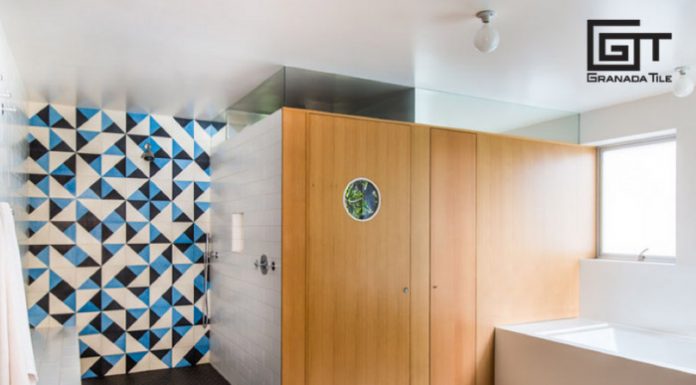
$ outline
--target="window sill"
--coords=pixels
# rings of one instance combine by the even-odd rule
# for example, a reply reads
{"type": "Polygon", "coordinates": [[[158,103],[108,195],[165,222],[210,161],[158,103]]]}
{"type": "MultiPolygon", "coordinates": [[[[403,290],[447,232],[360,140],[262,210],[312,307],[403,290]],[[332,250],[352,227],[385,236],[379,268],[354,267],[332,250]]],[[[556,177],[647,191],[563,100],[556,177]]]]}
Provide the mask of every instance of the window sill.
{"type": "Polygon", "coordinates": [[[637,260],[637,256],[611,255],[603,255],[601,256],[597,256],[594,260],[600,261],[615,262],[631,263],[636,264],[648,264],[671,265],[676,265],[677,261],[676,257],[654,257],[646,256],[645,260],[641,261],[637,260]]]}

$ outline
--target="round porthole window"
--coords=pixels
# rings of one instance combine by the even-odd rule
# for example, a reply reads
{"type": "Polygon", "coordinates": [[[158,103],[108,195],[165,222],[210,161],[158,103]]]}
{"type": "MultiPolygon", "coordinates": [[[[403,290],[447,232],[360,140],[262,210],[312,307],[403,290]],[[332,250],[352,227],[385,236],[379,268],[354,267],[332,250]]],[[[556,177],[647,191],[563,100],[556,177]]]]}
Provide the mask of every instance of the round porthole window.
{"type": "Polygon", "coordinates": [[[350,217],[358,221],[369,221],[378,213],[381,202],[381,197],[378,187],[370,180],[366,178],[356,178],[348,183],[343,194],[343,198],[344,208],[350,217]]]}

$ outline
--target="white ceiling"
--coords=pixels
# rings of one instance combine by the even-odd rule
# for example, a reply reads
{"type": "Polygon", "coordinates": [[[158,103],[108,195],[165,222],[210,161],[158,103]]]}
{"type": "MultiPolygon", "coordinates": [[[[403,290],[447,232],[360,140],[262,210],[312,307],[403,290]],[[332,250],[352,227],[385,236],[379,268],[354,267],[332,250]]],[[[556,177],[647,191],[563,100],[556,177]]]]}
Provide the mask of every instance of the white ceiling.
{"type": "Polygon", "coordinates": [[[696,0],[499,0],[146,0],[97,1],[91,0],[0,0],[0,20],[10,43],[30,98],[58,103],[78,103],[98,106],[135,108],[153,112],[214,117],[282,65],[288,65],[554,109],[582,111],[670,91],[670,85],[599,85],[585,83],[585,32],[587,18],[641,18],[645,32],[673,32],[674,40],[663,44],[661,63],[648,68],[666,72],[684,63],[696,65],[696,0]],[[481,23],[473,16],[478,10],[491,7],[500,14],[494,21],[502,36],[499,49],[490,55],[479,54],[473,47],[472,38],[481,23]]]}

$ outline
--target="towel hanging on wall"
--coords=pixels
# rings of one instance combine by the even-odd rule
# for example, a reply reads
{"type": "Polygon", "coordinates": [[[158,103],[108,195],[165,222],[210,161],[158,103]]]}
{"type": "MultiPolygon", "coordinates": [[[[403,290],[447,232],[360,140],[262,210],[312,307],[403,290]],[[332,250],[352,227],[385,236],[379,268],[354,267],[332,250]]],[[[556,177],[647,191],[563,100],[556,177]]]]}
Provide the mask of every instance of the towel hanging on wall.
{"type": "Polygon", "coordinates": [[[36,385],[38,379],[31,340],[20,255],[11,208],[8,203],[0,202],[0,385],[36,385]]]}

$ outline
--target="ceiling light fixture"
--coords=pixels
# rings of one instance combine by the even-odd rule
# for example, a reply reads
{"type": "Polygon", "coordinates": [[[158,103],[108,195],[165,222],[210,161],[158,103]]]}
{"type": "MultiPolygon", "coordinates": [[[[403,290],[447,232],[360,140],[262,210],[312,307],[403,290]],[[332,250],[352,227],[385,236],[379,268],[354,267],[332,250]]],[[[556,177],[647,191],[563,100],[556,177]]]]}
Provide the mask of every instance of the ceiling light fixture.
{"type": "Polygon", "coordinates": [[[484,10],[477,13],[476,16],[482,21],[483,25],[479,31],[476,34],[474,41],[475,46],[481,53],[489,53],[495,50],[498,46],[500,39],[498,31],[491,26],[491,20],[495,15],[495,11],[491,10],[484,10]]]}
{"type": "Polygon", "coordinates": [[[687,73],[691,69],[687,66],[680,66],[675,69],[677,78],[673,82],[673,91],[674,95],[681,98],[686,97],[692,94],[694,90],[694,82],[687,73]]]}

